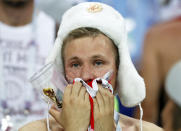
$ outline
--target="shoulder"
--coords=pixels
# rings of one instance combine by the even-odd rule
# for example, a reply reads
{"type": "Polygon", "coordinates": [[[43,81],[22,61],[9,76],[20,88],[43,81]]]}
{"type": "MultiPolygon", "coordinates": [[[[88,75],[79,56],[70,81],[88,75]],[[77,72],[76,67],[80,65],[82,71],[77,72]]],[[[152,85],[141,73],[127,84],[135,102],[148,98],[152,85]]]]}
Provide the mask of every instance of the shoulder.
{"type": "MultiPolygon", "coordinates": [[[[126,131],[126,130],[133,131],[139,131],[140,129],[140,120],[136,119],[120,114],[120,116],[119,123],[122,128],[122,129],[126,131]]],[[[163,131],[163,129],[159,127],[154,124],[150,123],[151,122],[142,121],[142,125],[143,131],[163,131]]]]}
{"type": "MultiPolygon", "coordinates": [[[[41,120],[35,121],[34,121],[25,125],[18,130],[19,131],[47,131],[47,128],[46,119],[41,120]]],[[[51,131],[63,131],[63,128],[52,118],[50,118],[50,127],[51,131]]]]}
{"type": "Polygon", "coordinates": [[[25,125],[18,130],[19,131],[33,131],[31,130],[36,131],[46,131],[46,124],[45,120],[37,120],[39,121],[34,121],[25,125]]]}
{"type": "Polygon", "coordinates": [[[172,21],[161,22],[156,24],[149,28],[146,34],[146,38],[154,42],[151,42],[154,44],[155,41],[159,41],[160,43],[160,40],[167,40],[166,38],[170,36],[176,36],[174,35],[179,33],[177,32],[181,32],[181,21],[179,20],[180,21],[176,20],[172,20],[172,21]]]}
{"type": "MultiPolygon", "coordinates": [[[[160,127],[154,124],[149,122],[143,121],[143,130],[146,131],[162,131],[164,130],[160,127]]],[[[139,122],[137,124],[138,127],[140,127],[139,122]]]]}

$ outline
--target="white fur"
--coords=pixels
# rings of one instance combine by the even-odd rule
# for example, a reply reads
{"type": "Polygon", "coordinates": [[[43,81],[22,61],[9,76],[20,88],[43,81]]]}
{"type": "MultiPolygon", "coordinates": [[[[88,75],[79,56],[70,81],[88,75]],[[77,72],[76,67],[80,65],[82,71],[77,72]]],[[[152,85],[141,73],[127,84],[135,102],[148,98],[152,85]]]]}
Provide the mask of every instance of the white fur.
{"type": "Polygon", "coordinates": [[[63,71],[63,67],[61,57],[61,48],[63,43],[62,42],[64,39],[71,31],[80,27],[90,27],[98,29],[112,39],[118,48],[119,50],[120,62],[118,74],[118,84],[117,91],[123,105],[130,107],[137,105],[145,98],[145,85],[143,80],[139,75],[136,70],[132,62],[129,54],[127,45],[126,40],[127,34],[125,28],[126,28],[124,18],[115,10],[111,7],[107,5],[101,3],[95,2],[86,2],[77,5],[68,10],[63,16],[59,31],[55,43],[54,47],[52,51],[47,60],[47,62],[51,62],[51,61],[55,62],[58,67],[63,71]],[[103,9],[99,12],[93,13],[88,12],[87,9],[93,4],[97,4],[101,5],[103,9]]]}

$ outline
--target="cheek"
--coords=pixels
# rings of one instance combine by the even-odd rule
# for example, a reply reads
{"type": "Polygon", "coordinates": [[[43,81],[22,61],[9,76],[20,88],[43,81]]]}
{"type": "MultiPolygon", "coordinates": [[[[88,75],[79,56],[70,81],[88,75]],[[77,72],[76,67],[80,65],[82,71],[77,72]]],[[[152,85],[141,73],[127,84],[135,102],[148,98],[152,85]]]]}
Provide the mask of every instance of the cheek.
{"type": "Polygon", "coordinates": [[[113,72],[111,79],[111,84],[114,90],[116,86],[117,76],[117,69],[115,63],[114,64],[110,66],[113,68],[111,68],[113,72]]]}
{"type": "Polygon", "coordinates": [[[107,72],[112,71],[116,73],[116,67],[115,69],[114,61],[112,62],[113,61],[109,61],[108,63],[98,68],[96,68],[96,67],[91,70],[94,72],[94,75],[95,73],[97,77],[103,77],[107,72]]]}
{"type": "Polygon", "coordinates": [[[80,77],[80,72],[81,74],[80,70],[73,70],[72,68],[66,67],[68,68],[65,68],[66,79],[70,82],[73,82],[74,79],[78,77],[80,77]]]}
{"type": "Polygon", "coordinates": [[[113,76],[112,74],[111,80],[115,79],[116,74],[117,72],[114,66],[112,65],[108,65],[106,66],[102,67],[104,68],[97,68],[91,71],[93,72],[94,72],[94,73],[97,79],[97,77],[103,77],[107,72],[112,71],[113,71],[113,76]]]}
{"type": "Polygon", "coordinates": [[[95,68],[90,71],[95,75],[93,76],[97,77],[95,78],[102,77],[109,71],[111,70],[108,68],[95,68]]]}

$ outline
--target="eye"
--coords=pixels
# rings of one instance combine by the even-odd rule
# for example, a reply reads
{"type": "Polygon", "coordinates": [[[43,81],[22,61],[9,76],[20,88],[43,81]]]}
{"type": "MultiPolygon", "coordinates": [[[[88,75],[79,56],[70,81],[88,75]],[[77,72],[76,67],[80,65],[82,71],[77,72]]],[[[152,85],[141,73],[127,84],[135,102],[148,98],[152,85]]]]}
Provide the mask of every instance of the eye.
{"type": "Polygon", "coordinates": [[[73,67],[77,68],[78,67],[81,65],[78,63],[73,63],[72,66],[73,67]]]}
{"type": "Polygon", "coordinates": [[[103,64],[103,61],[99,60],[95,61],[94,64],[95,66],[99,66],[103,64]]]}

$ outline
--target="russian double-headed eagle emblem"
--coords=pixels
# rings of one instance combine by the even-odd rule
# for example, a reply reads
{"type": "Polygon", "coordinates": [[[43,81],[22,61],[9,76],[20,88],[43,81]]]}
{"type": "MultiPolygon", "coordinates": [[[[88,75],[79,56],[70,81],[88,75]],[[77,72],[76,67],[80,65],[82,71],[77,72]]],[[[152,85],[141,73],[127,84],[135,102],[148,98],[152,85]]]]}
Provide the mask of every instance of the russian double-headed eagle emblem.
{"type": "Polygon", "coordinates": [[[92,13],[96,13],[102,11],[103,8],[102,5],[95,3],[96,4],[92,4],[88,7],[87,11],[88,9],[88,12],[92,13]]]}

